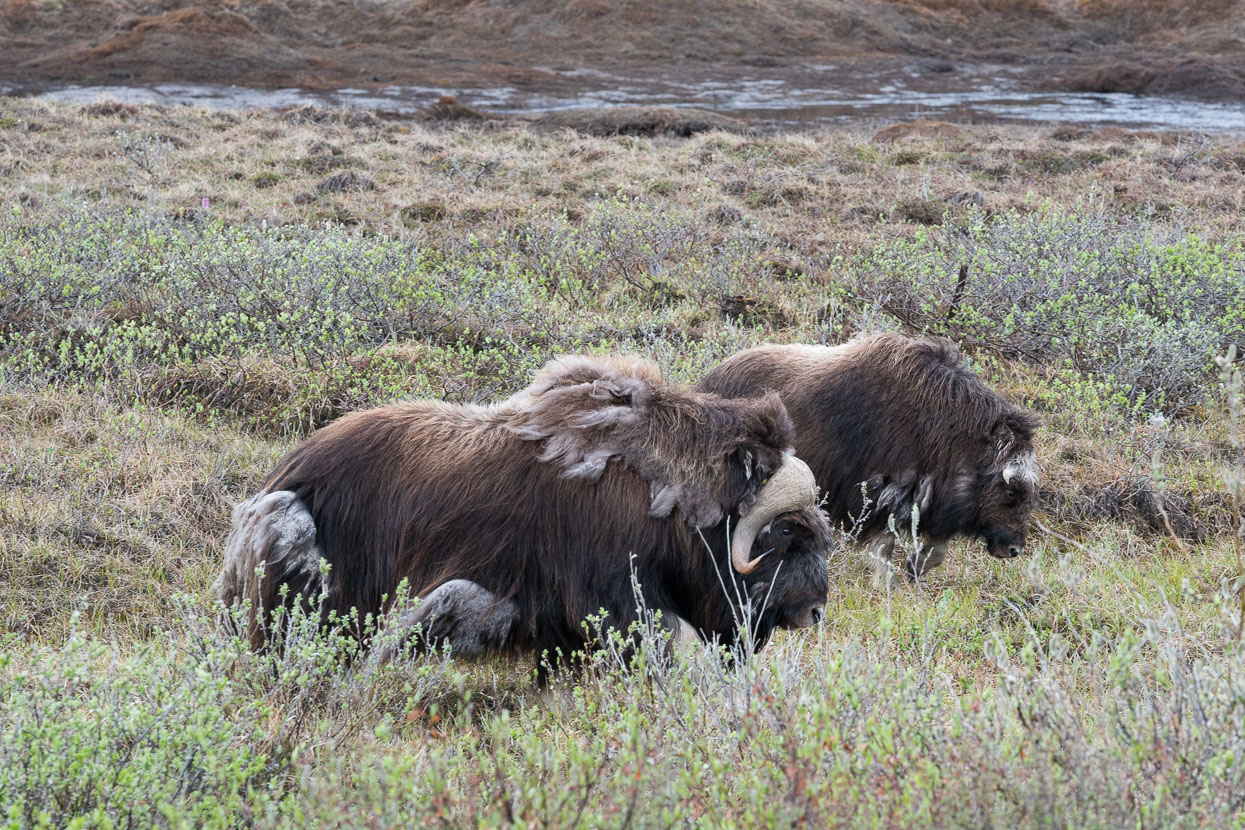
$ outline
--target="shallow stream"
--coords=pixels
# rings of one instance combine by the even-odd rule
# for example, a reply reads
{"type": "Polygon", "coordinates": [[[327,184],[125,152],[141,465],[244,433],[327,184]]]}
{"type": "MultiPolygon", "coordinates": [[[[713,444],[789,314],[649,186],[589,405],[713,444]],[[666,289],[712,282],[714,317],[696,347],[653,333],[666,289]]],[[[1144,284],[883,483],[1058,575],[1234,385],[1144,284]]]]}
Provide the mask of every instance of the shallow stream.
{"type": "Polygon", "coordinates": [[[715,78],[670,71],[626,75],[583,69],[542,69],[551,84],[464,89],[406,86],[322,91],[186,84],[84,86],[73,85],[33,88],[0,85],[0,94],[27,95],[53,100],[87,103],[104,97],[130,103],[184,104],[223,108],[319,106],[357,108],[407,115],[419,112],[442,95],[451,94],[468,106],[502,114],[541,113],[560,110],[620,105],[700,106],[764,125],[789,126],[856,121],[889,122],[921,118],[973,123],[1044,122],[1217,132],[1245,131],[1245,103],[1217,103],[1119,93],[1074,93],[1035,89],[1034,69],[978,65],[964,67],[935,63],[867,72],[853,65],[817,64],[715,78]]]}

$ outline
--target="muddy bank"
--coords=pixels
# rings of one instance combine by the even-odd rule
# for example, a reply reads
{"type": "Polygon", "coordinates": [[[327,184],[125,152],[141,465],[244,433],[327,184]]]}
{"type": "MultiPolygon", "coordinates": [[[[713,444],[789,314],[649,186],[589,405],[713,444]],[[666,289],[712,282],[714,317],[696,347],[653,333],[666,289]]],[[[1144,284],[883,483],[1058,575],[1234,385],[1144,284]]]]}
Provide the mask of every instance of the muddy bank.
{"type": "Polygon", "coordinates": [[[933,73],[965,61],[1033,66],[1034,82],[1067,78],[1069,88],[1187,95],[1218,100],[1245,99],[1239,70],[1245,51],[1245,1],[1121,0],[863,0],[848,4],[823,0],[693,0],[675,5],[648,0],[531,0],[518,4],[487,0],[418,0],[414,2],[302,0],[238,0],[209,3],[184,2],[0,0],[0,81],[15,84],[46,82],[145,84],[177,82],[320,89],[426,86],[441,89],[480,89],[501,86],[571,94],[600,70],[658,77],[687,74],[731,77],[762,70],[779,75],[801,73],[809,63],[849,60],[902,62],[933,73]],[[1189,54],[1201,55],[1194,66],[1181,61],[1189,54]]]}
{"type": "Polygon", "coordinates": [[[1076,92],[1125,93],[1140,95],[1180,96],[1204,100],[1227,101],[1245,101],[1245,74],[1232,63],[1207,57],[1193,57],[1180,59],[1136,60],[1108,61],[1087,67],[1057,82],[1059,86],[1076,92]]]}

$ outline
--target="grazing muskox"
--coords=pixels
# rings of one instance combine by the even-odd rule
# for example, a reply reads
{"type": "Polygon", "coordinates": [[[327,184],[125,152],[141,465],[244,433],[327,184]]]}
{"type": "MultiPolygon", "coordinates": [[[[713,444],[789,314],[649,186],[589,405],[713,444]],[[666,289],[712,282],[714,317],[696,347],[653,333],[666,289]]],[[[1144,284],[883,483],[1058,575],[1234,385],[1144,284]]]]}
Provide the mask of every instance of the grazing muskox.
{"type": "Polygon", "coordinates": [[[947,541],[958,533],[980,537],[993,557],[1010,558],[1023,553],[1028,522],[1037,500],[1037,473],[1033,442],[1036,419],[989,389],[963,362],[958,349],[948,341],[884,333],[860,336],[841,346],[771,345],[747,350],[726,360],[698,384],[698,389],[731,397],[751,397],[775,390],[781,396],[796,429],[795,452],[811,466],[825,495],[829,517],[858,533],[858,538],[889,560],[896,541],[892,528],[910,530],[915,515],[922,543],[906,562],[910,574],[917,577],[943,561],[947,541]]]}
{"type": "MultiPolygon", "coordinates": [[[[419,603],[398,622],[405,627],[422,622],[426,636],[449,642],[458,654],[523,651],[569,654],[585,646],[584,618],[606,610],[608,623],[623,629],[637,617],[633,569],[646,604],[680,634],[737,643],[745,620],[759,646],[776,627],[803,627],[819,621],[826,598],[830,524],[818,508],[812,472],[791,453],[792,427],[777,395],[733,401],[668,385],[649,363],[567,358],[551,362],[527,389],[494,406],[469,406],[423,401],[401,403],[346,416],[299,444],[265,481],[262,493],[236,507],[217,592],[228,606],[245,599],[262,610],[324,595],[325,612],[382,612],[405,580],[419,603]]],[[[251,614],[249,636],[257,648],[268,638],[264,615],[251,614]]]]}

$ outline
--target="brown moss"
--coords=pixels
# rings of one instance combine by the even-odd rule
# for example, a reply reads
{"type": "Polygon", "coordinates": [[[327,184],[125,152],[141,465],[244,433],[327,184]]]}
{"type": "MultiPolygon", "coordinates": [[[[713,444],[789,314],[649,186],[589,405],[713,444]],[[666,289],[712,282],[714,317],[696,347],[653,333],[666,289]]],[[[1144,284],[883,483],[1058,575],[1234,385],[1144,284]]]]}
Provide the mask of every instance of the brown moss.
{"type": "Polygon", "coordinates": [[[915,139],[939,139],[957,141],[965,139],[965,131],[959,126],[945,122],[933,121],[916,121],[896,124],[887,127],[874,134],[873,141],[882,144],[886,144],[915,139]]]}
{"type": "Polygon", "coordinates": [[[427,114],[431,119],[439,121],[483,121],[491,116],[482,111],[462,104],[454,96],[444,95],[427,108],[427,114]]]}
{"type": "Polygon", "coordinates": [[[1179,61],[1163,60],[1109,62],[1089,67],[1064,80],[1061,85],[1074,91],[1179,96],[1210,100],[1239,100],[1245,97],[1245,78],[1236,66],[1219,60],[1200,58],[1187,58],[1179,61]]]}
{"type": "Polygon", "coordinates": [[[601,137],[618,135],[637,136],[651,136],[662,135],[685,137],[710,131],[743,132],[746,126],[738,120],[709,111],[695,108],[651,107],[627,107],[619,107],[567,110],[542,115],[531,122],[534,129],[543,130],[572,129],[582,134],[601,137]]]}

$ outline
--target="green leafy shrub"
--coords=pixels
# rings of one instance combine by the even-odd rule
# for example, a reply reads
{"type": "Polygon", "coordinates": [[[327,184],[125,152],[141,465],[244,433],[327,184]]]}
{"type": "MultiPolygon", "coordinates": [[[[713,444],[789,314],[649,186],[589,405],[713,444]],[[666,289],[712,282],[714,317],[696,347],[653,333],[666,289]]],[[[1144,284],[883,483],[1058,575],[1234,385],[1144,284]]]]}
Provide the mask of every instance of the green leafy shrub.
{"type": "Polygon", "coordinates": [[[1102,380],[1110,386],[1112,405],[1142,411],[1181,412],[1204,401],[1214,357],[1231,343],[1245,343],[1245,243],[1240,239],[1213,245],[1196,236],[1164,231],[1143,221],[1111,219],[1088,203],[1075,209],[1044,205],[1031,212],[1009,211],[995,216],[973,208],[962,221],[918,232],[910,239],[880,244],[854,262],[858,295],[864,302],[880,302],[885,310],[908,326],[945,335],[1016,358],[1102,380]]]}
{"type": "Polygon", "coordinates": [[[101,387],[117,397],[151,397],[183,403],[193,410],[226,411],[278,429],[314,427],[347,410],[399,396],[431,393],[447,369],[488,366],[501,376],[460,393],[469,400],[517,385],[544,353],[540,346],[561,337],[548,314],[557,304],[544,287],[513,268],[487,269],[471,251],[452,257],[387,239],[354,235],[345,229],[231,228],[219,223],[176,223],[131,215],[74,218],[59,226],[28,226],[15,219],[0,227],[0,323],[5,367],[12,378],[25,383],[101,387]],[[417,341],[453,360],[401,361],[387,347],[401,341],[417,341]]]}
{"type": "Polygon", "coordinates": [[[697,223],[681,216],[664,216],[642,203],[608,199],[581,224],[550,216],[482,239],[468,234],[423,246],[339,227],[232,227],[218,221],[181,221],[137,214],[68,215],[58,225],[24,220],[20,212],[0,218],[0,365],[12,382],[100,390],[122,402],[138,399],[181,405],[193,413],[226,413],[278,435],[315,428],[347,411],[400,397],[425,396],[480,402],[516,390],[549,356],[588,349],[626,350],[636,343],[688,342],[684,330],[690,307],[701,320],[722,318],[753,328],[783,325],[796,313],[789,306],[806,279],[802,273],[773,280],[773,252],[759,240],[711,246],[697,223]]]}
{"type": "MultiPolygon", "coordinates": [[[[293,782],[294,763],[302,752],[324,747],[340,750],[354,740],[462,688],[462,674],[444,653],[436,652],[414,659],[403,650],[391,661],[382,661],[375,652],[361,653],[358,638],[347,632],[321,629],[319,612],[285,614],[280,648],[256,653],[230,631],[237,626],[182,600],[183,617],[138,651],[97,640],[75,625],[63,645],[0,653],[0,693],[5,727],[0,736],[0,817],[14,827],[233,827],[278,814],[293,782]]],[[[355,630],[375,632],[375,620],[354,621],[355,630]]]]}

